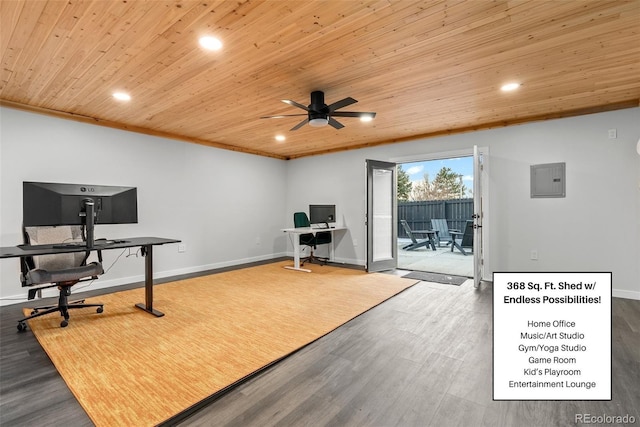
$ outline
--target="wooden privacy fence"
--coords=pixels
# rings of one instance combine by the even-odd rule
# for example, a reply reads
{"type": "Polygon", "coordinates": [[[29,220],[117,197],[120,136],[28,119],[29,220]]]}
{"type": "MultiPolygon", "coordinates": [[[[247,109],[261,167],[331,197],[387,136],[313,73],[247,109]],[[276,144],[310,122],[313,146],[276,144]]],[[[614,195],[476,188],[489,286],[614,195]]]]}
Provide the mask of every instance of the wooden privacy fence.
{"type": "Polygon", "coordinates": [[[463,230],[465,226],[465,220],[472,220],[473,210],[473,198],[466,198],[464,199],[441,200],[421,201],[398,201],[398,237],[408,237],[400,224],[400,220],[406,220],[409,226],[413,230],[418,230],[431,229],[431,219],[446,219],[449,228],[454,229],[463,230]]]}

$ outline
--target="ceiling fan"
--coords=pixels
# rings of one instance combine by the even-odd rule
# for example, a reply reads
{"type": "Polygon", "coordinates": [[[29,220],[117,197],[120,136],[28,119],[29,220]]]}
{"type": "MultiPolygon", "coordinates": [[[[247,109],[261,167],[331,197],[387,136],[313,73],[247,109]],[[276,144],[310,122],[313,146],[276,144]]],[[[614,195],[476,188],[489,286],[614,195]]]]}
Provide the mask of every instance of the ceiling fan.
{"type": "Polygon", "coordinates": [[[301,116],[308,116],[290,130],[293,131],[298,129],[308,123],[310,126],[319,127],[329,124],[336,129],[340,129],[345,127],[333,117],[358,117],[365,121],[374,119],[376,112],[359,112],[335,111],[357,102],[354,98],[348,97],[328,105],[324,103],[324,93],[321,91],[313,91],[311,94],[311,102],[309,106],[305,106],[292,100],[281,100],[288,104],[306,110],[306,114],[277,115],[271,116],[265,116],[260,118],[279,118],[301,116]]]}

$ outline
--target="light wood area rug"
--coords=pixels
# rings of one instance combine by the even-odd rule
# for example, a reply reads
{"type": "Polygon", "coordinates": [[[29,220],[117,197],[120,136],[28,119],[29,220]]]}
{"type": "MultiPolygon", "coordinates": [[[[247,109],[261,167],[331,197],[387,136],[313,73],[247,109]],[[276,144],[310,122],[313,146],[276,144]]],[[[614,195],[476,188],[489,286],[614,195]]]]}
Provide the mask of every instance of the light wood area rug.
{"type": "Polygon", "coordinates": [[[370,274],[352,269],[312,265],[312,274],[283,269],[290,261],[270,264],[158,285],[154,286],[154,308],[166,313],[164,317],[157,318],[134,307],[135,303],[144,301],[144,288],[120,292],[87,299],[105,303],[105,311],[98,315],[93,308],[72,310],[68,328],[59,328],[60,316],[45,316],[29,321],[29,326],[80,403],[97,426],[141,426],[158,424],[328,333],[353,318],[416,283],[416,281],[385,274],[370,274]]]}

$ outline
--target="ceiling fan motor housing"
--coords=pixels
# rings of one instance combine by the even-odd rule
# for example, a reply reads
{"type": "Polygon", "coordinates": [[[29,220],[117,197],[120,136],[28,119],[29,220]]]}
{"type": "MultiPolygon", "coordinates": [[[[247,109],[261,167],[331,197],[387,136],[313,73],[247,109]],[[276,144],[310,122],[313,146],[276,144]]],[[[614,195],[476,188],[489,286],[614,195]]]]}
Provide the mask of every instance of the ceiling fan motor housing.
{"type": "Polygon", "coordinates": [[[308,107],[310,111],[309,114],[309,118],[319,118],[326,117],[326,112],[327,114],[326,108],[327,106],[324,101],[324,93],[321,91],[313,91],[311,94],[311,103],[308,107]],[[314,116],[313,113],[320,113],[314,116]]]}

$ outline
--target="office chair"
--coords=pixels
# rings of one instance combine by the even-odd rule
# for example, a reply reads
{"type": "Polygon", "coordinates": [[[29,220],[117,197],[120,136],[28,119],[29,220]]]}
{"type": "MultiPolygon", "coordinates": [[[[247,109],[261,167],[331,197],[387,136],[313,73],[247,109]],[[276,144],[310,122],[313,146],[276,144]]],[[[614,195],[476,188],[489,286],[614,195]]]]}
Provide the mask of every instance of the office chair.
{"type": "MultiPolygon", "coordinates": [[[[331,243],[331,232],[317,232],[316,234],[310,233],[301,234],[299,238],[300,245],[304,245],[310,247],[310,256],[299,259],[301,267],[306,262],[318,261],[325,264],[328,262],[328,258],[315,256],[314,251],[318,244],[326,244],[331,243]]],[[[294,215],[294,228],[306,227],[310,227],[310,223],[307,214],[304,212],[296,212],[294,215]]]]}
{"type": "MultiPolygon", "coordinates": [[[[21,258],[21,278],[22,286],[31,288],[28,293],[28,300],[34,299],[36,294],[40,295],[43,288],[58,287],[59,291],[58,304],[34,308],[29,316],[18,320],[18,331],[26,330],[26,320],[52,313],[59,312],[63,319],[59,326],[64,327],[68,325],[70,309],[93,307],[97,308],[97,313],[103,313],[103,303],[85,304],[83,300],[69,302],[68,298],[71,294],[71,287],[78,282],[97,279],[103,272],[101,251],[97,251],[99,262],[86,263],[90,251],[85,252],[63,253],[21,258]]],[[[78,242],[82,242],[82,226],[62,226],[50,227],[23,227],[25,243],[29,245],[45,245],[78,242]]]]}

